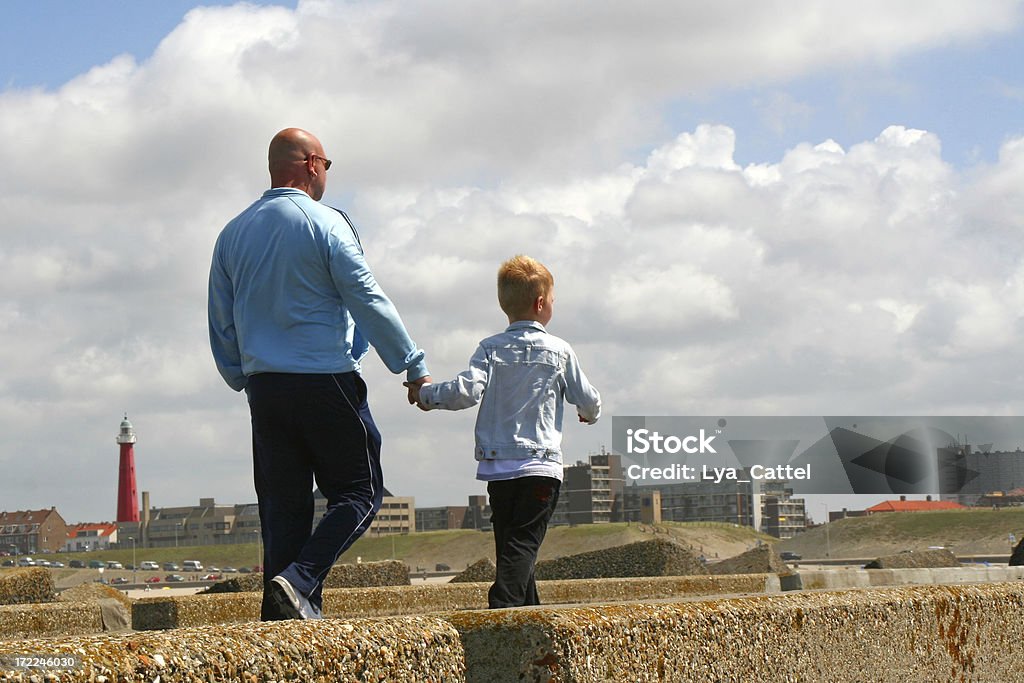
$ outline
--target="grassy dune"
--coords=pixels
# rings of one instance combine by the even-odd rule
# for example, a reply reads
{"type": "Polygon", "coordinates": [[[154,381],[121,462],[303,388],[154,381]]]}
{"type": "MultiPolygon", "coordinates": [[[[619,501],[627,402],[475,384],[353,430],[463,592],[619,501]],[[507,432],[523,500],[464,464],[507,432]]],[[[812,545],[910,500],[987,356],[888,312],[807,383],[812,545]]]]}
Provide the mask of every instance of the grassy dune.
{"type": "MultiPolygon", "coordinates": [[[[909,513],[882,513],[868,517],[843,519],[829,525],[828,540],[834,557],[864,558],[939,545],[952,548],[957,554],[1008,554],[1008,533],[1024,539],[1024,509],[976,510],[909,513]]],[[[776,542],[772,538],[746,527],[716,523],[663,523],[655,529],[645,525],[619,523],[550,528],[541,550],[540,559],[548,559],[647,540],[659,535],[670,536],[711,559],[731,557],[753,547],[758,542],[776,542]]],[[[455,530],[362,538],[340,558],[342,562],[400,559],[415,569],[421,567],[432,570],[437,563],[446,564],[456,571],[481,558],[494,558],[493,539],[491,533],[472,530],[455,530]]],[[[199,560],[205,565],[250,567],[259,563],[256,543],[136,550],[136,562],[199,560]]],[[[808,558],[825,557],[826,530],[817,527],[779,545],[780,550],[793,550],[808,558]]],[[[133,562],[130,549],[42,556],[67,562],[72,559],[133,562]]]]}
{"type": "MultiPolygon", "coordinates": [[[[768,543],[775,540],[748,528],[727,524],[703,523],[665,523],[655,528],[634,524],[617,523],[550,528],[540,553],[541,559],[548,559],[651,539],[658,535],[670,536],[689,545],[698,553],[702,552],[710,558],[735,555],[755,545],[759,539],[768,543]]],[[[454,530],[390,536],[364,536],[341,557],[340,562],[354,563],[359,558],[365,562],[393,559],[402,560],[414,569],[421,567],[431,570],[439,563],[448,564],[453,570],[461,569],[477,560],[494,556],[492,533],[473,530],[454,530]]],[[[168,561],[180,563],[186,559],[197,559],[206,566],[250,567],[258,563],[258,549],[255,543],[246,544],[149,549],[138,548],[135,554],[136,564],[149,559],[162,564],[168,561]]],[[[40,556],[51,560],[59,559],[66,564],[72,559],[105,561],[116,560],[126,565],[132,562],[132,553],[130,549],[40,556]]],[[[121,572],[105,572],[105,576],[118,576],[121,572]]],[[[55,570],[59,575],[67,570],[55,570]]],[[[96,574],[96,569],[85,571],[96,574]]]]}
{"type": "Polygon", "coordinates": [[[824,527],[815,528],[779,545],[780,549],[797,551],[806,558],[816,558],[825,556],[826,543],[830,543],[833,557],[864,558],[910,550],[920,550],[932,546],[946,546],[959,555],[988,554],[1007,554],[1012,550],[1007,536],[1012,532],[1019,541],[1024,535],[1024,509],[1005,508],[1000,510],[980,509],[928,512],[882,513],[864,517],[839,520],[829,525],[827,539],[824,527]]]}

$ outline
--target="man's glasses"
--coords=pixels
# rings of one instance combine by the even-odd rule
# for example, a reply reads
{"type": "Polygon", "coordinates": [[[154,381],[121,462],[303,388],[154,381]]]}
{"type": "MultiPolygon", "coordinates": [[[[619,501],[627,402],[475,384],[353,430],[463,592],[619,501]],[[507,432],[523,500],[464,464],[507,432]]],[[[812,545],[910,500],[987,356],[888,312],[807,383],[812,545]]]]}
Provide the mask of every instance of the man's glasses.
{"type": "Polygon", "coordinates": [[[325,157],[314,154],[312,154],[308,157],[314,160],[319,159],[323,161],[325,171],[329,170],[332,164],[331,160],[325,157]]]}

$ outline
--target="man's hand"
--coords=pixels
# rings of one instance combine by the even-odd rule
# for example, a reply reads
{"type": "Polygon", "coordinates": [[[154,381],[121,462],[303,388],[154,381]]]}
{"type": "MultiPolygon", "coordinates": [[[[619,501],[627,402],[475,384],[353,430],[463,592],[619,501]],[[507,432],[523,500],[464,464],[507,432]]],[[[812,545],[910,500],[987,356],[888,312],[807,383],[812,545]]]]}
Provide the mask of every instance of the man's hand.
{"type": "Polygon", "coordinates": [[[432,383],[432,379],[430,375],[428,375],[412,381],[403,382],[403,384],[408,390],[407,398],[410,405],[416,405],[422,410],[426,411],[427,410],[419,401],[420,386],[432,383]]]}

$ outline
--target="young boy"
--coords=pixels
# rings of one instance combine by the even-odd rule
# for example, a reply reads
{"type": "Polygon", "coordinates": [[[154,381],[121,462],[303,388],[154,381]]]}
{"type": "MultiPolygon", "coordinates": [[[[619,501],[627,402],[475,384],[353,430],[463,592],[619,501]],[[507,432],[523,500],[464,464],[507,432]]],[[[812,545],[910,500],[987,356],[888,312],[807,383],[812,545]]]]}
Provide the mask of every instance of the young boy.
{"type": "Polygon", "coordinates": [[[576,405],[580,421],[593,425],[600,416],[600,397],[585,376],[569,343],[545,332],[554,310],[554,281],[546,266],[527,256],[517,256],[503,263],[498,272],[498,301],[510,324],[504,332],[482,340],[470,361],[470,368],[448,382],[422,385],[417,403],[422,410],[442,409],[460,410],[481,402],[475,426],[477,479],[488,482],[496,551],[496,580],[489,592],[489,607],[498,608],[539,604],[534,575],[536,557],[557,502],[562,478],[561,438],[564,400],[576,405]]]}

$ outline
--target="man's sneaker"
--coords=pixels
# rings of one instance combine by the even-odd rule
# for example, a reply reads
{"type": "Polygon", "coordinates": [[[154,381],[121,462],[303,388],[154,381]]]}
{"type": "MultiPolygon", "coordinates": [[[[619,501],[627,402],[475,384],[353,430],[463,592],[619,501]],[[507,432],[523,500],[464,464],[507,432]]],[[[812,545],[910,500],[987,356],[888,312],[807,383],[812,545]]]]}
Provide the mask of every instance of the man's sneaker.
{"type": "Polygon", "coordinates": [[[281,576],[275,576],[270,583],[270,599],[284,619],[322,619],[320,611],[311,604],[308,599],[296,590],[287,579],[281,576]]]}

